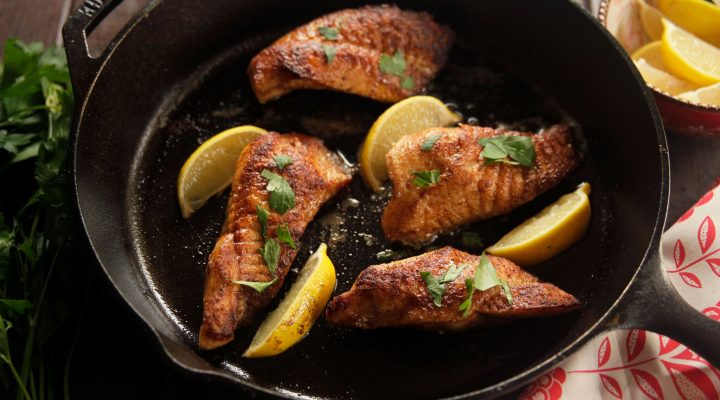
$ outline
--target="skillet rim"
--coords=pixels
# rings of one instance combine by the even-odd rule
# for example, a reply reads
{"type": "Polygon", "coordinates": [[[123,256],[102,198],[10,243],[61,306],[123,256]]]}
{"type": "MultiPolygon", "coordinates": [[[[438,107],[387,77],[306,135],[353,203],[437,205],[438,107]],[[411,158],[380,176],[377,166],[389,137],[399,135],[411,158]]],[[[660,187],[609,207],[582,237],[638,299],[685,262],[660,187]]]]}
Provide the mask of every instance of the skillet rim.
{"type": "MultiPolygon", "coordinates": [[[[641,90],[654,125],[657,139],[660,165],[660,184],[658,209],[654,228],[643,256],[623,290],[602,316],[571,343],[562,349],[531,367],[507,379],[478,390],[445,398],[450,399],[463,399],[483,396],[496,397],[520,388],[561,362],[602,331],[618,327],[618,323],[610,320],[617,316],[618,308],[637,279],[638,275],[643,268],[652,268],[652,258],[658,253],[661,233],[664,229],[668,207],[670,180],[667,138],[652,94],[633,65],[629,57],[613,37],[590,12],[577,3],[566,0],[574,7],[600,31],[619,54],[633,75],[636,86],[641,90]]],[[[166,336],[133,305],[106,267],[87,227],[86,217],[92,214],[84,211],[80,199],[81,184],[77,180],[77,171],[79,167],[77,146],[87,105],[97,81],[110,61],[114,53],[136,26],[148,18],[155,8],[166,0],[151,0],[141,11],[130,20],[102,54],[95,71],[91,73],[92,78],[76,108],[73,125],[71,149],[72,153],[72,178],[75,200],[86,237],[97,260],[111,284],[129,307],[145,324],[154,335],[166,356],[177,366],[186,371],[221,380],[225,382],[238,382],[244,391],[252,390],[266,395],[284,398],[308,398],[299,394],[295,396],[279,391],[275,391],[250,381],[244,380],[228,371],[208,363],[202,356],[183,343],[166,336]],[[180,345],[191,352],[209,368],[203,369],[190,365],[180,359],[176,349],[171,349],[170,345],[180,345]]]]}

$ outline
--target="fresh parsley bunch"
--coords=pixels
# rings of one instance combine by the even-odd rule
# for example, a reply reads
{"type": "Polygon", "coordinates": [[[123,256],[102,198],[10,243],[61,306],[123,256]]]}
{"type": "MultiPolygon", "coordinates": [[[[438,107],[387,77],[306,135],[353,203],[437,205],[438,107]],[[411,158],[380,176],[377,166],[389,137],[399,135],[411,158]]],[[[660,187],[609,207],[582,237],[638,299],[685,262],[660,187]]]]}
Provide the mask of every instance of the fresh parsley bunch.
{"type": "Polygon", "coordinates": [[[78,283],[73,275],[82,270],[71,252],[76,237],[69,178],[66,170],[68,142],[74,100],[64,50],[56,48],[45,49],[40,43],[26,44],[12,38],[5,43],[4,60],[0,68],[0,180],[4,183],[0,195],[0,399],[54,398],[64,386],[67,398],[67,375],[71,345],[60,340],[63,325],[70,313],[70,297],[78,283]]]}

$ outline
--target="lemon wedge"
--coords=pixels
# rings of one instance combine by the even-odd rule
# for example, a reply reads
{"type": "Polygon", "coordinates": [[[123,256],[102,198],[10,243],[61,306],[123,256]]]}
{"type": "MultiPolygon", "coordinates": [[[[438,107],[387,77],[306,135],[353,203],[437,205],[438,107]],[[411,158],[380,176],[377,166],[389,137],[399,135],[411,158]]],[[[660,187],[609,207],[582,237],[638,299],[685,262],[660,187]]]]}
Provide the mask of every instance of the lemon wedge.
{"type": "Polygon", "coordinates": [[[696,103],[705,104],[709,105],[720,106],[720,83],[718,83],[713,85],[701,88],[694,91],[682,93],[677,97],[696,103]]]}
{"type": "Polygon", "coordinates": [[[211,197],[223,191],[232,181],[235,170],[235,164],[244,147],[261,135],[267,133],[263,128],[247,125],[232,128],[217,134],[206,141],[191,154],[184,164],[179,174],[177,182],[177,194],[183,218],[187,218],[206,203],[211,197]]]}
{"type": "Polygon", "coordinates": [[[359,154],[360,171],[367,185],[376,192],[380,191],[384,182],[388,177],[387,165],[385,156],[390,149],[402,136],[429,128],[448,126],[460,121],[460,116],[449,110],[439,99],[429,96],[413,96],[396,103],[385,111],[374,123],[368,133],[359,154]]]}
{"type": "Polygon", "coordinates": [[[662,44],[660,40],[649,43],[632,53],[631,58],[634,60],[645,59],[649,64],[655,68],[660,70],[667,71],[664,62],[662,58],[662,49],[661,51],[662,44]]]}
{"type": "Polygon", "coordinates": [[[698,86],[674,76],[668,72],[662,57],[662,41],[656,41],[647,44],[636,51],[631,56],[644,79],[650,86],[668,93],[672,95],[695,90],[698,86]]]}
{"type": "Polygon", "coordinates": [[[544,209],[538,214],[522,223],[504,236],[492,246],[486,249],[487,253],[509,259],[521,266],[526,267],[536,265],[555,256],[580,239],[588,227],[591,214],[591,209],[588,196],[591,190],[590,184],[583,183],[573,192],[565,195],[544,209]]]}
{"type": "Polygon", "coordinates": [[[327,254],[327,246],[323,243],[310,257],[300,272],[296,280],[285,297],[276,309],[269,314],[257,331],[249,347],[242,356],[250,358],[265,357],[280,354],[295,344],[306,336],[317,319],[324,309],[335,287],[336,281],[335,269],[327,254]]]}
{"type": "Polygon", "coordinates": [[[651,40],[656,41],[660,40],[663,32],[663,26],[661,21],[663,17],[663,15],[658,9],[647,4],[645,0],[637,0],[639,7],[639,12],[641,24],[645,32],[651,40]]]}
{"type": "Polygon", "coordinates": [[[659,0],[658,7],[667,18],[685,30],[705,41],[720,48],[720,7],[704,0],[659,0]]]}
{"type": "Polygon", "coordinates": [[[673,24],[666,19],[662,19],[665,29],[662,39],[662,55],[669,72],[681,78],[702,86],[720,82],[720,48],[715,47],[673,24]]]}

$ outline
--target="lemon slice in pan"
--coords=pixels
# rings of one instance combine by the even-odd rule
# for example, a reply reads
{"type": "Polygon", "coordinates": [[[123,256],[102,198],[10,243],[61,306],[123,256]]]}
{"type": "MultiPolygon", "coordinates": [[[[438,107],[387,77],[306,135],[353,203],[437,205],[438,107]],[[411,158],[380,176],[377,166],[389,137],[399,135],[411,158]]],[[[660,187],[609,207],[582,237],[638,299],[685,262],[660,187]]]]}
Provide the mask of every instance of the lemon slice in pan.
{"type": "Polygon", "coordinates": [[[449,110],[439,99],[429,96],[413,96],[396,103],[385,111],[374,123],[368,133],[359,154],[360,171],[367,185],[376,192],[380,191],[384,182],[388,177],[387,165],[385,156],[393,145],[403,136],[429,128],[447,126],[460,122],[460,116],[449,110]]]}
{"type": "Polygon", "coordinates": [[[300,272],[296,280],[285,297],[276,309],[270,313],[261,325],[243,356],[251,358],[272,356],[283,352],[305,337],[309,332],[314,323],[323,311],[334,290],[336,282],[335,268],[327,255],[327,247],[323,242],[316,252],[312,254],[300,272]]]}
{"type": "Polygon", "coordinates": [[[247,125],[232,128],[217,134],[206,141],[191,154],[184,164],[179,174],[177,184],[177,195],[183,217],[188,219],[192,213],[200,208],[213,196],[224,190],[232,181],[235,170],[235,164],[244,147],[261,135],[267,133],[264,129],[253,126],[247,125]]]}
{"type": "Polygon", "coordinates": [[[490,254],[507,258],[524,267],[536,265],[555,256],[580,239],[587,229],[590,220],[591,212],[590,202],[588,196],[591,190],[589,183],[583,183],[573,192],[565,195],[544,209],[538,214],[519,225],[486,250],[490,254]]]}

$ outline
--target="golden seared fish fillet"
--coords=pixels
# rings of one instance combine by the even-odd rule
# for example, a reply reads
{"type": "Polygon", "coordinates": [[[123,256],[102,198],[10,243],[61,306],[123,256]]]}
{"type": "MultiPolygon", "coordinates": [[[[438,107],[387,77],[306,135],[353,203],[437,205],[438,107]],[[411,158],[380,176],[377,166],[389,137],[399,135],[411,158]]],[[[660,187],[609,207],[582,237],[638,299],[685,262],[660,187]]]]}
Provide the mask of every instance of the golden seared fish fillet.
{"type": "Polygon", "coordinates": [[[382,5],[343,10],[323,16],[290,32],[256,55],[250,62],[248,73],[254,91],[261,104],[297,89],[327,89],[351,93],[386,102],[396,102],[404,98],[421,92],[443,66],[454,35],[449,28],[436,23],[428,13],[401,10],[394,6],[382,5]]]}
{"type": "Polygon", "coordinates": [[[209,259],[206,274],[203,321],[200,329],[199,344],[202,349],[214,349],[232,341],[237,326],[247,322],[271,301],[280,289],[297,252],[279,239],[280,253],[276,271],[278,281],[260,293],[247,286],[236,284],[231,281],[270,282],[274,277],[259,252],[264,245],[257,210],[258,204],[269,211],[266,234],[266,238],[277,238],[277,228],[286,223],[291,236],[296,243],[321,206],[351,181],[351,176],[336,157],[318,139],[299,134],[287,134],[269,133],[259,137],[244,149],[238,160],[227,210],[227,217],[221,234],[209,259]],[[281,176],[289,183],[295,197],[294,206],[283,214],[274,211],[269,203],[268,180],[260,174],[264,169],[281,176]],[[280,170],[273,158],[279,155],[289,156],[293,162],[280,170]]]}
{"type": "Polygon", "coordinates": [[[579,157],[573,146],[569,127],[557,124],[538,134],[521,133],[474,126],[462,125],[458,128],[433,128],[402,137],[391,149],[386,157],[389,174],[393,187],[392,197],[382,215],[382,227],[388,240],[401,242],[410,245],[420,245],[432,241],[438,234],[451,231],[462,225],[504,214],[527,202],[556,185],[579,164],[579,157]],[[483,147],[477,140],[498,135],[531,136],[537,158],[533,167],[495,163],[486,165],[481,154],[483,147]],[[413,172],[439,170],[439,181],[434,186],[420,187],[413,183],[413,172]],[[428,152],[420,149],[426,140],[436,135],[440,136],[428,152]]]}
{"type": "Polygon", "coordinates": [[[459,307],[468,298],[465,280],[473,278],[481,258],[449,247],[443,248],[414,257],[390,263],[371,266],[361,272],[350,290],[332,299],[326,310],[327,321],[335,325],[369,329],[384,327],[409,327],[442,331],[448,330],[457,331],[509,319],[555,316],[577,309],[581,306],[576,298],[550,283],[543,282],[505,258],[488,256],[500,279],[506,280],[511,291],[513,301],[511,305],[502,288],[496,286],[483,291],[475,290],[467,317],[459,307]],[[453,281],[446,283],[440,307],[434,303],[421,272],[429,272],[434,276],[442,276],[452,264],[456,266],[467,265],[453,281]]]}

